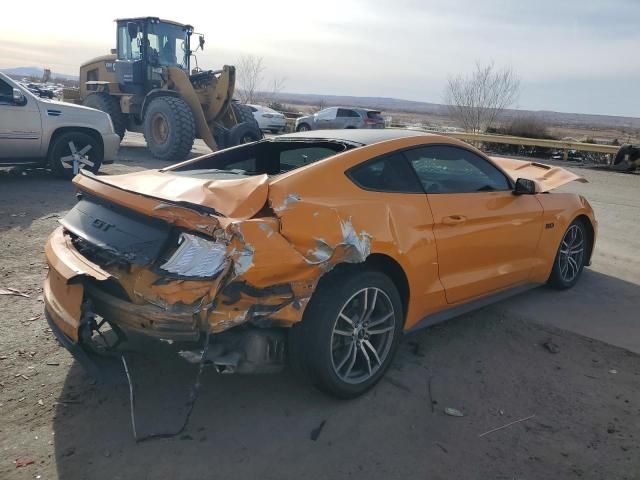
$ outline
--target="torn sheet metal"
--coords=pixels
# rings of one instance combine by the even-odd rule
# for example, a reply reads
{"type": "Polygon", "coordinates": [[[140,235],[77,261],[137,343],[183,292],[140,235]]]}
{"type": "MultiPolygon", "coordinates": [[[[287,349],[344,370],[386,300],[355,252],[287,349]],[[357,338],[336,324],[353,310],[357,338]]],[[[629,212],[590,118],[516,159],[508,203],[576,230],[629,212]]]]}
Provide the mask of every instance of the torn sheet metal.
{"type": "Polygon", "coordinates": [[[502,157],[490,157],[494,162],[507,173],[514,182],[519,178],[523,178],[533,180],[536,184],[536,192],[543,193],[557,188],[570,182],[575,181],[583,183],[589,183],[585,178],[561,167],[551,166],[536,162],[526,161],[502,157]]]}

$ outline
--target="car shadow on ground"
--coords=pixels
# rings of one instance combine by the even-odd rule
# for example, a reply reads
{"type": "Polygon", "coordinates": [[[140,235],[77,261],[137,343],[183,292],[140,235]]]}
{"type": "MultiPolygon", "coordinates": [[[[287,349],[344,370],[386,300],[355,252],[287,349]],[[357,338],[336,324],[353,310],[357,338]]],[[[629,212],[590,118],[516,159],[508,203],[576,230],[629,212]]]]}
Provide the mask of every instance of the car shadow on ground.
{"type": "MultiPolygon", "coordinates": [[[[205,369],[201,392],[186,431],[174,438],[135,443],[132,436],[127,385],[95,385],[75,362],[69,370],[53,421],[58,478],[296,478],[408,478],[430,472],[429,478],[565,478],[587,474],[597,477],[619,478],[640,468],[638,406],[633,403],[640,384],[638,355],[546,325],[530,322],[527,304],[547,304],[552,292],[543,288],[529,292],[514,305],[503,302],[406,337],[387,376],[367,395],[347,402],[326,397],[287,372],[266,376],[224,376],[205,369]],[[535,417],[483,437],[479,434],[531,415],[535,417]],[[464,418],[445,415],[445,406],[462,411],[464,418]],[[549,351],[549,341],[558,347],[556,353],[549,351]]],[[[174,356],[130,356],[130,365],[136,390],[136,421],[139,434],[178,429],[197,368],[174,356]]],[[[585,296],[599,287],[619,298],[640,298],[640,286],[588,271],[574,295],[585,296]]],[[[545,317],[565,315],[579,301],[569,292],[554,293],[561,300],[545,317]]],[[[610,305],[594,302],[588,313],[605,322],[611,314],[610,305]]],[[[632,316],[634,312],[617,310],[618,315],[632,316]]]]}
{"type": "Polygon", "coordinates": [[[563,291],[546,288],[539,288],[514,297],[501,303],[500,307],[511,313],[521,315],[530,320],[552,325],[592,338],[597,338],[613,345],[631,350],[640,354],[640,322],[638,322],[638,308],[640,296],[640,286],[593,270],[586,267],[579,281],[573,288],[563,291]]]}

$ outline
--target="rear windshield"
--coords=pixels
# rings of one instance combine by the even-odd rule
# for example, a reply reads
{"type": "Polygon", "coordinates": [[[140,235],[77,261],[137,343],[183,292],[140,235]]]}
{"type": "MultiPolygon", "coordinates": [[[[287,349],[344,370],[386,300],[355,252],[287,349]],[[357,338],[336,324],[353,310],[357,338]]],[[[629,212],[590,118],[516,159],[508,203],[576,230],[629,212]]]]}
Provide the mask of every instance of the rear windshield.
{"type": "Polygon", "coordinates": [[[351,145],[337,141],[312,141],[286,140],[272,141],[268,140],[244,145],[234,148],[217,152],[209,156],[193,160],[164,170],[175,174],[210,178],[233,178],[263,174],[274,175],[285,173],[334,155],[351,148],[351,145]]]}
{"type": "Polygon", "coordinates": [[[383,118],[380,111],[369,111],[368,110],[367,115],[369,119],[379,120],[383,120],[383,118]]]}

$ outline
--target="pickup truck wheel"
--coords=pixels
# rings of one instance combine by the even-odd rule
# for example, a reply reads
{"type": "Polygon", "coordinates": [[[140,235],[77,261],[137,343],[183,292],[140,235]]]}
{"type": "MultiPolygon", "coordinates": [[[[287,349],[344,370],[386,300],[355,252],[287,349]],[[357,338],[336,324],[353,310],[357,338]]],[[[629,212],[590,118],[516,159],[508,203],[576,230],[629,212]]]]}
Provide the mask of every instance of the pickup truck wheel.
{"type": "Polygon", "coordinates": [[[162,96],[152,100],[144,114],[144,137],[153,156],[161,160],[178,162],[186,158],[191,151],[195,137],[195,121],[190,107],[183,99],[169,96],[162,96]]]}
{"type": "Polygon", "coordinates": [[[92,108],[102,111],[110,115],[114,127],[114,131],[118,134],[121,140],[124,138],[127,123],[126,118],[121,111],[119,103],[117,99],[103,92],[89,94],[83,101],[83,105],[92,108]]]}
{"type": "Polygon", "coordinates": [[[401,335],[403,323],[402,303],[398,292],[392,281],[381,272],[358,269],[329,275],[321,281],[305,311],[303,321],[291,329],[289,340],[289,360],[295,370],[302,372],[321,390],[328,394],[342,398],[351,398],[361,395],[377,383],[390,365],[401,335]]]}
{"type": "Polygon", "coordinates": [[[50,167],[56,176],[66,179],[71,179],[78,173],[74,171],[74,163],[77,163],[77,168],[87,170],[93,173],[97,173],[102,163],[103,157],[103,148],[101,143],[86,133],[77,131],[79,132],[67,132],[60,135],[55,138],[50,146],[48,159],[50,167]]]}

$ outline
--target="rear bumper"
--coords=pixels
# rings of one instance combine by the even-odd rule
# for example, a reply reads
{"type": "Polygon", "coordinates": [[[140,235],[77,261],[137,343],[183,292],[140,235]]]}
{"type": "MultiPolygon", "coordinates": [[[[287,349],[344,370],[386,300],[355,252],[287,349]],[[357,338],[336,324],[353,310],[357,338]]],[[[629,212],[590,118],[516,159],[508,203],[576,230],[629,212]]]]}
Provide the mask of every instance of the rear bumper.
{"type": "Polygon", "coordinates": [[[120,142],[120,138],[117,134],[113,133],[114,134],[108,134],[102,135],[104,150],[103,163],[113,163],[117,158],[120,142]]]}
{"type": "Polygon", "coordinates": [[[111,279],[111,275],[79,254],[72,246],[68,237],[64,235],[62,228],[58,228],[50,236],[45,248],[49,271],[43,287],[43,297],[46,311],[52,322],[73,343],[79,342],[83,318],[96,314],[108,319],[117,319],[117,324],[127,330],[138,331],[147,335],[167,339],[185,341],[196,341],[200,336],[196,314],[186,307],[170,310],[151,304],[139,305],[121,299],[95,287],[95,284],[111,279]]]}
{"type": "MultiPolygon", "coordinates": [[[[121,345],[126,344],[126,350],[132,352],[152,346],[151,352],[158,351],[158,346],[168,344],[157,339],[170,340],[186,350],[197,344],[208,327],[215,335],[217,347],[210,351],[208,360],[221,371],[243,373],[265,373],[279,370],[283,366],[286,337],[285,328],[290,322],[267,319],[265,314],[275,311],[301,314],[302,308],[294,306],[291,288],[274,288],[263,291],[248,287],[243,283],[234,284],[221,298],[204,309],[202,302],[163,302],[160,297],[153,297],[154,303],[149,303],[144,283],[132,292],[123,286],[123,272],[116,269],[113,274],[97,265],[78,251],[69,234],[60,227],[51,234],[45,247],[49,271],[44,286],[45,314],[53,332],[63,346],[98,380],[112,376],[113,369],[103,366],[116,363],[116,371],[121,370],[121,365],[117,365],[121,345]],[[96,342],[97,334],[104,322],[111,326],[113,332],[107,332],[96,342]],[[255,322],[240,329],[234,328],[250,319],[255,322]],[[107,346],[100,344],[110,334],[107,346]]],[[[189,288],[200,287],[176,281],[177,294],[191,296],[189,288]]]]}

